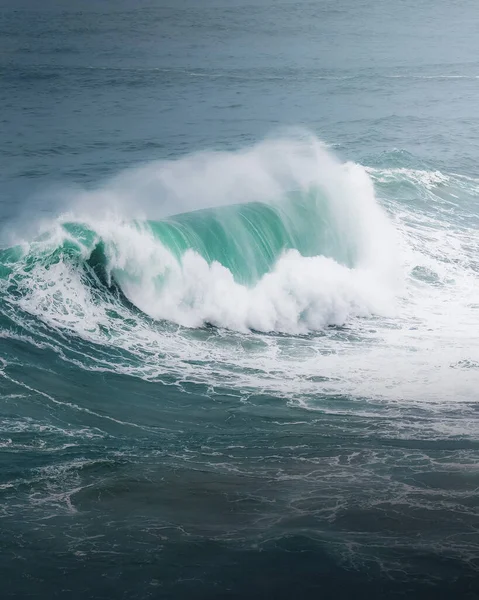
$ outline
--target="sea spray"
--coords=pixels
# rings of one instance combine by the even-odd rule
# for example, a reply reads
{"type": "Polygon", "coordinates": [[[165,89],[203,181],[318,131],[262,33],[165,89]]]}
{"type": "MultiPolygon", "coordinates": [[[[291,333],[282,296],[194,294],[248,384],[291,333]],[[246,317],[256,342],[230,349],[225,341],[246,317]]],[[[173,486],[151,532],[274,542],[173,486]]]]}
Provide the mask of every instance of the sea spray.
{"type": "Polygon", "coordinates": [[[158,162],[121,175],[103,188],[77,199],[77,208],[60,217],[31,244],[21,259],[11,265],[10,283],[21,293],[23,308],[47,320],[54,310],[56,324],[71,324],[90,314],[101,312],[113,284],[129,302],[154,319],[167,320],[192,328],[209,324],[241,331],[251,330],[302,333],[344,323],[352,317],[391,313],[398,276],[394,229],[376,200],[370,176],[360,165],[339,162],[315,138],[302,139],[268,141],[237,153],[204,153],[170,163],[158,162]],[[115,215],[91,208],[92,215],[85,214],[86,207],[108,197],[107,207],[115,206],[115,215]],[[132,201],[134,189],[136,217],[131,208],[122,216],[122,208],[132,201]]]}

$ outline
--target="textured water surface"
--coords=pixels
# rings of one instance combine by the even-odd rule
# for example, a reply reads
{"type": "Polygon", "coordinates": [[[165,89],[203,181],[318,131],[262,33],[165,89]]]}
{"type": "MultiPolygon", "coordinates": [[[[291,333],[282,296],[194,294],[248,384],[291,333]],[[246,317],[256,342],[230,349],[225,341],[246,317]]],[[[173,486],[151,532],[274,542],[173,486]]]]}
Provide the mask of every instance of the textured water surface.
{"type": "Polygon", "coordinates": [[[477,598],[479,569],[479,311],[477,242],[479,177],[477,8],[474,2],[277,1],[124,2],[0,2],[0,569],[5,598],[390,598],[477,598]]]}

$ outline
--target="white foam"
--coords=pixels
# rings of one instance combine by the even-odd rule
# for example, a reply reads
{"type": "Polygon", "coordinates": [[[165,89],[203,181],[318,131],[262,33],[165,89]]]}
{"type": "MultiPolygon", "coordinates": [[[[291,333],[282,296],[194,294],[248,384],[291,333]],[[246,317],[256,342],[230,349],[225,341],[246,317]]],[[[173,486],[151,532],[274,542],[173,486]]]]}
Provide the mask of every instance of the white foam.
{"type": "MultiPolygon", "coordinates": [[[[389,171],[370,173],[374,177],[410,179],[422,192],[429,193],[427,208],[393,198],[382,198],[395,226],[389,222],[375,197],[370,175],[359,165],[338,163],[317,141],[265,143],[238,154],[204,154],[170,165],[161,163],[145,168],[148,173],[159,172],[159,195],[166,189],[166,202],[159,201],[151,216],[171,209],[177,198],[179,207],[197,208],[240,199],[274,202],[275,194],[321,186],[330,204],[339,237],[352,242],[356,252],[352,269],[323,256],[303,257],[293,251],[285,253],[270,272],[251,287],[241,286],[227,269],[217,263],[209,264],[195,252],[187,252],[180,262],[146,229],[134,225],[124,216],[87,218],[108,245],[110,265],[128,297],[148,315],[193,327],[209,322],[244,333],[185,331],[153,323],[129,312],[126,306],[98,295],[83,279],[80,271],[63,261],[48,269],[39,266],[26,281],[22,306],[48,324],[99,344],[131,353],[136,362],[116,361],[100,351],[88,355],[88,368],[118,371],[146,378],[196,382],[228,388],[245,395],[262,390],[315,409],[318,395],[347,395],[367,397],[370,411],[382,410],[377,403],[387,398],[391,415],[399,400],[402,406],[445,404],[466,414],[479,386],[479,345],[476,331],[478,304],[478,270],[474,265],[476,230],[465,222],[442,218],[441,206],[435,199],[435,185],[457,186],[456,176],[424,172],[389,171]],[[303,333],[342,323],[349,325],[345,332],[325,331],[320,337],[298,338],[259,335],[248,330],[303,333]],[[404,288],[397,288],[397,256],[406,279],[404,288]],[[427,269],[433,279],[429,282],[414,276],[414,268],[427,269]],[[251,167],[252,179],[245,177],[251,167]],[[202,173],[209,183],[201,182],[202,173]]],[[[154,193],[148,194],[143,204],[140,185],[137,198],[138,210],[150,216],[154,193]]],[[[72,360],[68,342],[57,338],[51,342],[67,360],[72,360]]],[[[144,170],[139,170],[117,204],[129,197],[144,170]]],[[[117,192],[116,183],[107,190],[112,200],[117,192]]]]}

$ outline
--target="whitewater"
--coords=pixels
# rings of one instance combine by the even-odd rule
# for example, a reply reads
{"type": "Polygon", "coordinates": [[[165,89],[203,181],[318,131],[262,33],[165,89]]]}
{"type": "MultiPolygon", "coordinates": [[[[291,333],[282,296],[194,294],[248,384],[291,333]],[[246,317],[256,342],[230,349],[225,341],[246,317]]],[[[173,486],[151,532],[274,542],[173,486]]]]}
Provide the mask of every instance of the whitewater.
{"type": "MultiPolygon", "coordinates": [[[[38,233],[1,251],[3,302],[8,311],[19,309],[36,320],[18,321],[27,334],[37,334],[38,321],[87,341],[132,351],[143,359],[137,375],[150,377],[183,368],[184,362],[210,356],[220,367],[217,384],[229,376],[230,344],[223,355],[210,342],[211,335],[231,337],[233,331],[261,340],[260,332],[294,335],[311,356],[293,362],[289,380],[274,383],[271,391],[286,392],[322,372],[329,374],[323,389],[386,397],[392,394],[413,400],[419,391],[433,401],[439,392],[459,400],[476,385],[477,344],[471,328],[475,317],[474,288],[478,281],[474,260],[469,253],[476,232],[463,224],[469,218],[463,207],[442,196],[452,186],[464,196],[476,192],[478,182],[457,175],[404,169],[374,169],[339,160],[314,135],[272,139],[234,153],[204,152],[173,161],[153,163],[125,172],[92,191],[65,192],[71,205],[67,212],[37,224],[38,233]],[[407,210],[396,195],[413,191],[434,203],[425,210],[416,206],[407,210]],[[210,325],[218,329],[190,348],[191,327],[207,332],[210,325]],[[435,357],[430,354],[439,342],[442,350],[435,357]],[[442,214],[439,228],[434,213],[442,214]],[[172,336],[172,324],[181,326],[172,336]]],[[[252,360],[262,366],[261,377],[273,366],[285,338],[271,339],[254,358],[235,352],[235,363],[245,367],[252,360]]],[[[201,382],[212,376],[202,365],[190,368],[201,382]]],[[[53,348],[62,353],[67,350],[44,334],[53,348]]],[[[247,382],[237,375],[239,387],[247,382]]],[[[317,381],[310,392],[318,393],[317,381]]]]}
{"type": "MultiPolygon", "coordinates": [[[[251,491],[263,507],[224,525],[232,544],[265,544],[272,524],[313,513],[332,536],[356,494],[363,510],[395,515],[403,524],[411,511],[421,520],[433,509],[442,529],[451,519],[460,532],[444,546],[436,537],[401,542],[413,558],[397,557],[387,534],[370,529],[366,540],[348,525],[338,540],[325,542],[343,569],[364,568],[376,559],[395,586],[402,582],[401,572],[413,569],[416,552],[433,552],[474,566],[478,549],[467,537],[477,515],[473,490],[478,474],[474,455],[478,405],[472,399],[479,384],[479,346],[475,332],[477,279],[473,201],[479,182],[458,174],[400,168],[379,168],[341,161],[313,135],[272,139],[232,152],[203,152],[171,161],[154,162],[125,172],[88,191],[64,191],[69,210],[36,222],[34,234],[9,228],[0,254],[2,341],[9,349],[2,357],[1,375],[9,406],[23,405],[22,411],[8,411],[3,420],[2,446],[15,456],[33,452],[66,458],[55,466],[37,465],[31,475],[8,474],[2,485],[7,518],[24,513],[28,523],[90,513],[88,490],[106,486],[102,496],[123,485],[106,475],[113,465],[147,460],[147,480],[168,477],[163,471],[187,469],[187,480],[199,469],[223,478],[254,478],[251,491]],[[119,377],[171,390],[164,398],[145,404],[145,392],[104,378],[119,377]],[[433,480],[446,469],[466,476],[444,491],[433,480]],[[293,482],[294,495],[280,493],[284,507],[270,513],[275,488],[293,482]],[[58,374],[76,382],[71,390],[48,383],[58,374]],[[310,452],[317,442],[337,438],[332,451],[310,452]],[[322,496],[320,512],[310,503],[320,486],[322,496]],[[156,473],[154,456],[161,457],[161,473],[156,473]],[[105,406],[111,385],[116,399],[105,406]],[[397,468],[405,473],[392,478],[388,470],[397,468]],[[79,391],[95,382],[88,397],[79,391]],[[249,427],[263,430],[251,437],[249,427]],[[421,198],[410,206],[403,199],[421,198]]],[[[187,534],[210,537],[217,526],[202,512],[187,534]]],[[[78,538],[73,551],[88,558],[89,531],[78,538]]],[[[171,515],[163,526],[181,532],[186,525],[171,515]]],[[[316,536],[313,524],[299,530],[316,536]]],[[[87,530],[100,527],[93,518],[87,530]]]]}

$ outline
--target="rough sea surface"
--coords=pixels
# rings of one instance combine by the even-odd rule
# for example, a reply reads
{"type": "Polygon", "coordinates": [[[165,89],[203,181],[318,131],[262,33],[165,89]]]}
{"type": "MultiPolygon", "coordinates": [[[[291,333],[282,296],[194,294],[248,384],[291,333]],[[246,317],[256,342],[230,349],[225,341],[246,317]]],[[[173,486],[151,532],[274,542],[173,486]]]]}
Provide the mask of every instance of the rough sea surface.
{"type": "Polygon", "coordinates": [[[0,570],[1,598],[136,599],[220,599],[479,598],[479,119],[479,13],[476,1],[308,0],[44,1],[2,0],[0,4],[0,570]]]}

